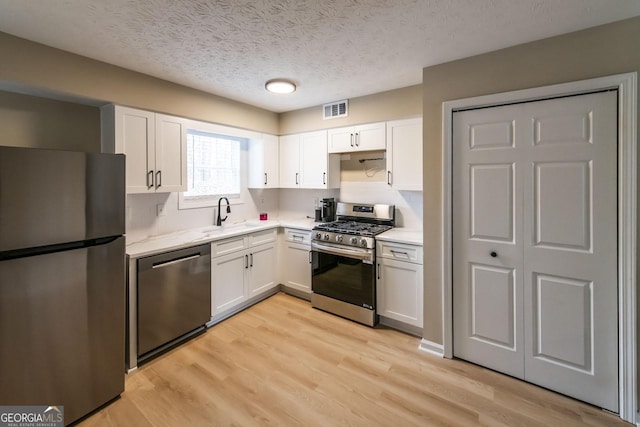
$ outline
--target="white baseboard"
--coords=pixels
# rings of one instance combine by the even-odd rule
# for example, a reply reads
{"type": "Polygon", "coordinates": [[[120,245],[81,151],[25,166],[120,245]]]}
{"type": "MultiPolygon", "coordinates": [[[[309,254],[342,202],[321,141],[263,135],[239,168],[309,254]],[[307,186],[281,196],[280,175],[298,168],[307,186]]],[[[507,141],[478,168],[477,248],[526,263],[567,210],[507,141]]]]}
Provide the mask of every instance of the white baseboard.
{"type": "Polygon", "coordinates": [[[444,356],[444,345],[436,343],[426,340],[423,338],[420,343],[419,348],[421,350],[443,358],[444,356]]]}

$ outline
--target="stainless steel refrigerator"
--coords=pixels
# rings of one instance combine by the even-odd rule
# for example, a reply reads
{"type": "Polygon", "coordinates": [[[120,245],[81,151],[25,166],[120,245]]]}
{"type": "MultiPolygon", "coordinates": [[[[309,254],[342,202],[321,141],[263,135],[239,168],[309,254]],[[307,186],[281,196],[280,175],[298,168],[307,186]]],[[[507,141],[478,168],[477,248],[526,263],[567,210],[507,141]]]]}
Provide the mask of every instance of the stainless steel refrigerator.
{"type": "Polygon", "coordinates": [[[125,160],[123,155],[0,147],[0,405],[64,405],[65,424],[69,424],[118,396],[124,390],[125,300],[125,214],[125,160]]]}

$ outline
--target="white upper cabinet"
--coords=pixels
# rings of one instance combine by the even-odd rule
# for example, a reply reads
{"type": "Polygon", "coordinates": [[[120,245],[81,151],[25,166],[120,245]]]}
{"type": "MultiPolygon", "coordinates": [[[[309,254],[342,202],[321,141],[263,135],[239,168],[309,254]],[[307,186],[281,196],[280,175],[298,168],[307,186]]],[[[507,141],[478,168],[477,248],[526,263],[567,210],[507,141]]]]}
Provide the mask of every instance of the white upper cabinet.
{"type": "Polygon", "coordinates": [[[300,134],[288,135],[280,137],[280,188],[304,188],[317,189],[338,188],[340,184],[340,172],[339,155],[327,154],[327,131],[308,132],[300,134]]]}
{"type": "Polygon", "coordinates": [[[109,147],[116,153],[124,153],[126,157],[126,177],[127,193],[173,192],[186,191],[186,120],[180,118],[119,106],[110,105],[102,108],[102,138],[103,147],[109,147]]]}
{"type": "Polygon", "coordinates": [[[279,145],[280,185],[281,188],[299,188],[300,178],[300,139],[299,135],[288,135],[279,137],[279,145]]]}
{"type": "Polygon", "coordinates": [[[157,192],[179,192],[187,190],[186,144],[187,132],[186,120],[181,118],[160,114],[155,114],[155,176],[154,185],[157,192]]]}
{"type": "Polygon", "coordinates": [[[279,188],[279,144],[277,136],[263,134],[262,139],[251,139],[249,143],[249,188],[279,188]]]}
{"type": "Polygon", "coordinates": [[[422,169],[422,118],[411,119],[391,121],[387,122],[387,152],[386,156],[387,172],[387,184],[392,188],[399,190],[407,190],[422,191],[423,170],[422,169]]]}
{"type": "Polygon", "coordinates": [[[328,130],[328,153],[345,153],[359,151],[384,150],[386,146],[385,122],[381,122],[362,125],[338,128],[328,130]]]}

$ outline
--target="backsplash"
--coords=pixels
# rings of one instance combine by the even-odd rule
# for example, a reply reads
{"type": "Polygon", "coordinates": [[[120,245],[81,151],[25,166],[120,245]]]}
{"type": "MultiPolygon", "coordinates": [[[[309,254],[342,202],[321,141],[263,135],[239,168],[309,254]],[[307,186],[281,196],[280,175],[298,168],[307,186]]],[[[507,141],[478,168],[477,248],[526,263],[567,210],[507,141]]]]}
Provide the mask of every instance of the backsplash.
{"type": "Polygon", "coordinates": [[[314,218],[315,212],[316,202],[323,198],[328,198],[332,197],[338,200],[340,193],[338,189],[327,190],[307,189],[280,189],[280,202],[279,206],[280,214],[280,218],[292,219],[309,217],[314,218]]]}
{"type": "MultiPolygon", "coordinates": [[[[178,209],[178,193],[160,193],[156,194],[131,194],[126,197],[126,230],[128,243],[138,241],[148,237],[187,229],[214,225],[217,214],[217,207],[185,209],[178,209]],[[158,205],[162,206],[163,214],[158,216],[158,205]]],[[[235,204],[231,206],[231,212],[228,216],[226,223],[231,224],[237,222],[259,220],[260,212],[267,212],[270,219],[277,218],[278,214],[279,194],[279,189],[267,189],[263,190],[249,190],[243,204],[235,204]]]]}
{"type": "Polygon", "coordinates": [[[341,184],[339,200],[344,202],[367,203],[394,204],[396,209],[396,226],[417,229],[422,229],[423,212],[423,193],[420,191],[400,191],[389,188],[386,182],[343,182],[341,184]]]}
{"type": "MultiPolygon", "coordinates": [[[[297,189],[281,189],[249,190],[244,203],[232,205],[227,224],[245,221],[257,221],[261,212],[267,212],[269,219],[295,219],[309,217],[313,218],[316,201],[326,197],[333,197],[339,201],[362,203],[375,203],[394,204],[396,208],[396,226],[418,229],[422,228],[423,207],[422,192],[391,190],[385,182],[341,182],[341,189],[325,190],[297,189]]],[[[214,225],[217,213],[215,207],[187,209],[178,210],[178,193],[160,193],[156,194],[136,194],[126,195],[126,230],[128,243],[139,241],[149,237],[187,229],[214,225]],[[162,206],[163,214],[158,216],[158,205],[162,206]]]]}

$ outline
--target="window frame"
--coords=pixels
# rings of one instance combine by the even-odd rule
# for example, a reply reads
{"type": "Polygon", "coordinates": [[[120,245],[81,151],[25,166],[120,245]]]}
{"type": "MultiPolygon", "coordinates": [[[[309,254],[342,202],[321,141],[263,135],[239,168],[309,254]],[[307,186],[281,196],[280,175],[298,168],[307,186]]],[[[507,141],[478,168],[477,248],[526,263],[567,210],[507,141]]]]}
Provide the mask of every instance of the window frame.
{"type": "MultiPolygon", "coordinates": [[[[250,140],[261,139],[262,135],[258,133],[237,128],[192,120],[188,120],[186,126],[187,132],[192,131],[226,137],[233,139],[241,140],[240,149],[240,193],[235,195],[231,195],[224,194],[205,196],[196,196],[186,197],[182,191],[178,195],[178,210],[200,208],[216,207],[220,197],[224,196],[228,197],[230,204],[235,205],[244,204],[250,196],[248,189],[248,152],[250,140]]],[[[185,167],[189,166],[185,162],[185,167]]]]}

